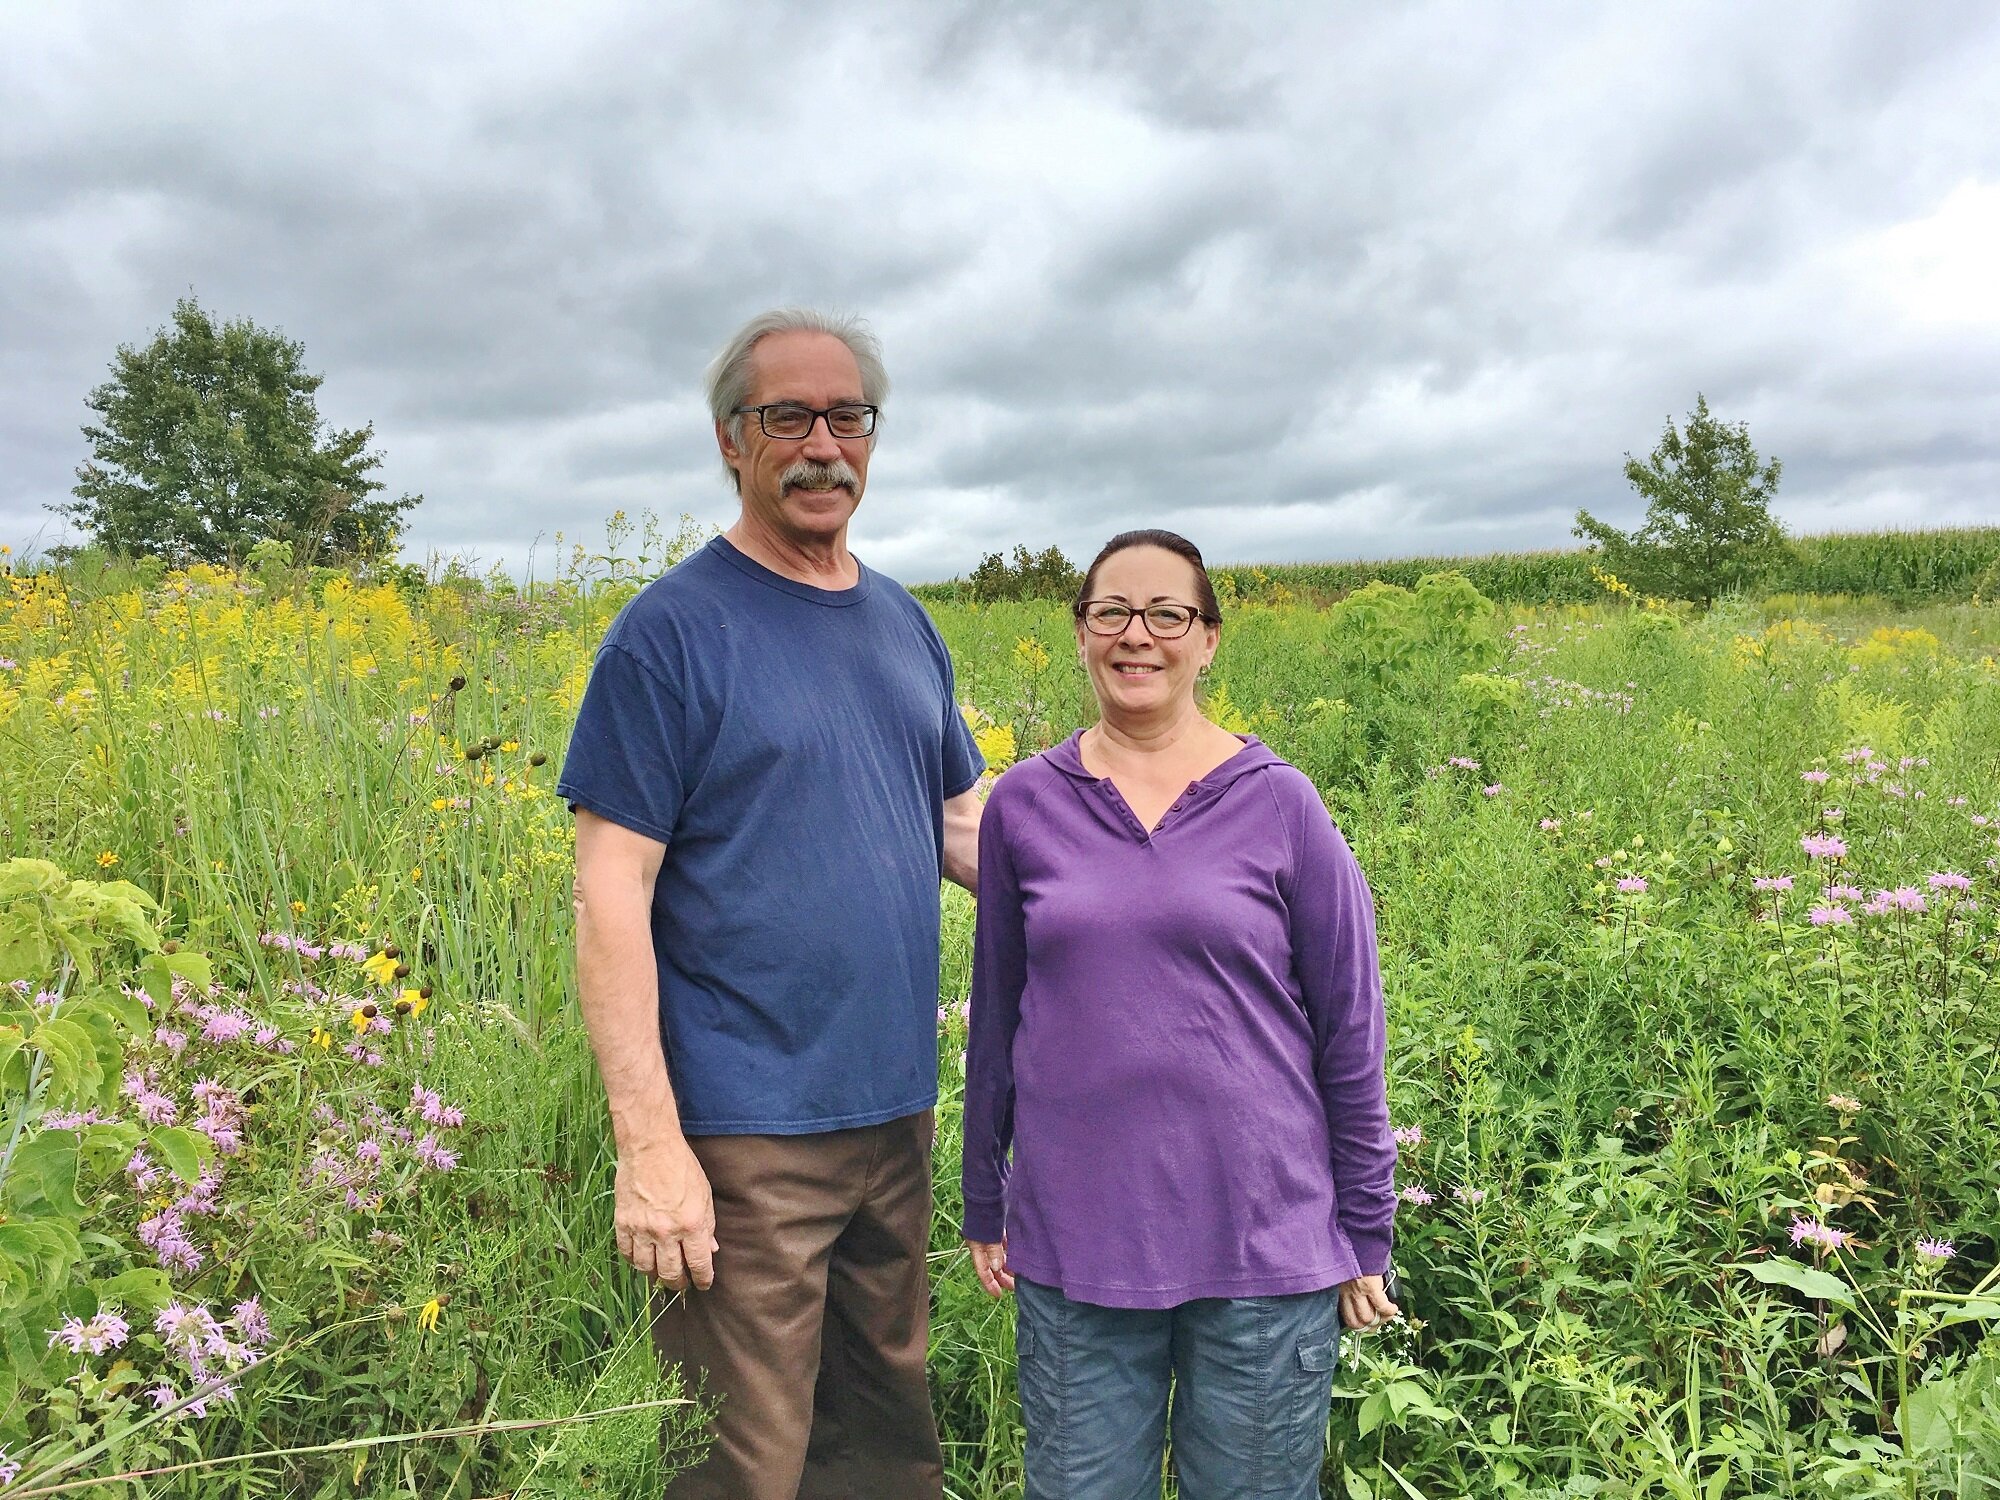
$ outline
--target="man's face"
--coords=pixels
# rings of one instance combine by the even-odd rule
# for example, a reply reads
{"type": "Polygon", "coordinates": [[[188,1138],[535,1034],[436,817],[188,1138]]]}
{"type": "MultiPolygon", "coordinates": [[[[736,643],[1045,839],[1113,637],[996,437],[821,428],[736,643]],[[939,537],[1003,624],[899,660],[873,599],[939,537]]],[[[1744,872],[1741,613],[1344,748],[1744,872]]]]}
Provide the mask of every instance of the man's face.
{"type": "MultiPolygon", "coordinates": [[[[743,512],[790,541],[821,544],[839,536],[858,504],[865,484],[869,454],[869,438],[836,439],[819,419],[803,439],[778,439],[765,436],[754,413],[743,416],[740,441],[731,437],[727,423],[718,425],[718,440],[726,463],[738,475],[743,512]]],[[[770,334],[756,344],[751,355],[752,381],[746,407],[792,401],[817,410],[864,400],[860,370],[851,352],[839,338],[814,332],[792,331],[770,334]]]]}

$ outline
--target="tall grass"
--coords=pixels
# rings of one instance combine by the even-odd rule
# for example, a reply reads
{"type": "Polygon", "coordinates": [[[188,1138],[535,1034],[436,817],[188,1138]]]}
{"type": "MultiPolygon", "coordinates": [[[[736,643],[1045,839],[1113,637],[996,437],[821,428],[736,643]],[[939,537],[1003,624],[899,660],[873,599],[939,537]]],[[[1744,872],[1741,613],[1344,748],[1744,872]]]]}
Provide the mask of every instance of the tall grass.
{"type": "MultiPolygon", "coordinates": [[[[2000,609],[1932,603],[1916,616],[1726,604],[1700,621],[1597,604],[1499,612],[1411,651],[1369,633],[1421,627],[1255,600],[1232,607],[1210,689],[1212,713],[1265,739],[1318,781],[1375,887],[1390,1007],[1392,1112],[1424,1138],[1405,1154],[1398,1255],[1413,1321],[1393,1338],[1357,1342],[1331,1412],[1327,1495],[1952,1495],[2000,1471],[2000,1435],[1979,1414],[2000,1380],[1988,1322],[2000,1215],[2000,848],[2000,609]],[[1865,915],[1872,893],[1902,886],[1925,904],[1865,915]],[[1846,840],[1837,865],[1800,847],[1819,832],[1846,840]],[[1920,1257],[1918,1237],[1954,1243],[1950,1261],[1920,1257]],[[1792,1242],[1794,1220],[1846,1243],[1792,1242]],[[1812,906],[1842,906],[1845,925],[1813,925],[1812,906]],[[1827,900],[1828,877],[1864,894],[1827,900]]],[[[568,813],[548,794],[593,645],[632,582],[574,577],[525,588],[119,571],[14,581],[0,608],[0,852],[130,878],[162,900],[170,933],[205,950],[300,1037],[326,1017],[284,989],[316,972],[257,940],[267,930],[399,946],[436,997],[405,1062],[466,1107],[469,1140],[452,1188],[399,1213],[400,1246],[370,1246],[362,1219],[335,1236],[353,1255],[270,1261],[276,1228],[252,1229],[183,1289],[212,1298],[259,1286],[305,1328],[451,1291],[436,1333],[357,1325],[173,1439],[184,1456],[569,1413],[667,1393],[647,1369],[644,1295],[611,1252],[609,1138],[592,1062],[572,1004],[568,813]]],[[[154,1494],[646,1494],[658,1482],[650,1412],[564,1430],[415,1444],[393,1457],[301,1458],[154,1494]]],[[[954,1497],[1018,1494],[1021,1461],[1009,1309],[979,1292],[956,1238],[962,1015],[942,1025],[932,1360],[954,1497]]],[[[936,606],[964,698],[1031,753],[1086,721],[1090,702],[1061,605],[936,606]]],[[[941,987],[949,1008],[967,993],[972,903],[947,889],[941,987]]],[[[92,1183],[106,1240],[135,1255],[117,1172],[92,1183]]],[[[79,1399],[111,1361],[54,1373],[79,1399]]],[[[34,1426],[17,1401],[0,1434],[34,1426]]]]}

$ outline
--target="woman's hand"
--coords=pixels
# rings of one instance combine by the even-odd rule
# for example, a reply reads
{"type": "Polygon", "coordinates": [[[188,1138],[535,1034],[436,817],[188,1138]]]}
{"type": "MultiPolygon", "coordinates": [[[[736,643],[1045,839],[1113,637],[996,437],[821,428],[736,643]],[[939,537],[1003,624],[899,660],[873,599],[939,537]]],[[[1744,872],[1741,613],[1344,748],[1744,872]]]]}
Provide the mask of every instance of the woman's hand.
{"type": "Polygon", "coordinates": [[[1382,1276],[1362,1275],[1340,1284],[1338,1299],[1343,1326],[1352,1329],[1367,1329],[1400,1316],[1400,1308],[1388,1297],[1382,1276]]]}
{"type": "Polygon", "coordinates": [[[1013,1274],[1006,1264],[1006,1248],[1004,1240],[996,1243],[966,1241],[980,1284],[990,1296],[997,1298],[1014,1290],[1015,1281],[1013,1274]]]}

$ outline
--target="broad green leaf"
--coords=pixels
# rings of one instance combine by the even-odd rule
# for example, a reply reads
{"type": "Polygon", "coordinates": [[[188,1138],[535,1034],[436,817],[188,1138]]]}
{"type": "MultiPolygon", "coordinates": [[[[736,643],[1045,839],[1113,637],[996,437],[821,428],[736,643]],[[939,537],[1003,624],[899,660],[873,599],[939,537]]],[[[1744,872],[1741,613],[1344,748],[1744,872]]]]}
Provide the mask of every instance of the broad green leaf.
{"type": "Polygon", "coordinates": [[[79,1149],[74,1132],[57,1131],[39,1133],[17,1149],[7,1182],[7,1196],[13,1207],[24,1211],[45,1203],[54,1213],[71,1218],[81,1216],[82,1207],[75,1194],[79,1149]]]}
{"type": "Polygon", "coordinates": [[[1385,1390],[1378,1390],[1369,1394],[1363,1401],[1357,1414],[1357,1429],[1360,1436],[1366,1437],[1392,1416],[1392,1406],[1385,1390]]]}
{"type": "Polygon", "coordinates": [[[95,1038],[87,1027],[66,1017],[59,1016],[42,1022],[28,1038],[28,1045],[41,1048],[50,1065],[47,1099],[51,1102],[66,1102],[84,1097],[95,1097],[101,1090],[106,1077],[95,1038]]]}
{"type": "Polygon", "coordinates": [[[1981,1299],[1966,1302],[1944,1315],[1941,1320],[1942,1327],[1970,1321],[1987,1321],[2000,1319],[2000,1302],[1981,1299]]]}
{"type": "Polygon", "coordinates": [[[205,988],[213,982],[212,963],[205,954],[184,949],[172,954],[164,955],[164,961],[172,973],[199,988],[205,988]]]}
{"type": "Polygon", "coordinates": [[[1927,1383],[1908,1396],[1898,1413],[1898,1425],[1913,1452],[1923,1455],[1949,1453],[1954,1446],[1953,1419],[1957,1409],[1958,1393],[1955,1380],[1947,1379],[1927,1383]]]}
{"type": "Polygon", "coordinates": [[[166,1272],[158,1267],[135,1267],[96,1285],[95,1289],[101,1305],[115,1303],[132,1310],[154,1312],[173,1298],[173,1289],[166,1272]]]}
{"type": "Polygon", "coordinates": [[[1844,1281],[1826,1272],[1780,1257],[1775,1257],[1764,1261],[1735,1263],[1733,1268],[1747,1271],[1752,1277],[1766,1284],[1786,1286],[1816,1300],[1850,1304],[1854,1298],[1852,1288],[1844,1281]]]}
{"type": "Polygon", "coordinates": [[[167,1126],[154,1129],[148,1134],[148,1144],[164,1163],[185,1183],[191,1186],[198,1182],[204,1162],[213,1155],[213,1145],[204,1136],[183,1127],[167,1126]]]}

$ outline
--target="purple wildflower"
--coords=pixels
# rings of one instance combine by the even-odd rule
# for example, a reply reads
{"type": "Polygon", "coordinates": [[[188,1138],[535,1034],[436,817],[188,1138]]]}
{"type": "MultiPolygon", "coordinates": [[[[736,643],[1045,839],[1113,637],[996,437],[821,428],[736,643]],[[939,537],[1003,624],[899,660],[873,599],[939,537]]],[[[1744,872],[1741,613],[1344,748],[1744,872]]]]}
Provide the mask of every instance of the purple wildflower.
{"type": "Polygon", "coordinates": [[[1822,904],[1813,906],[1808,912],[1808,920],[1814,927],[1852,925],[1852,916],[1844,906],[1822,904]]]}
{"type": "Polygon", "coordinates": [[[1643,894],[1648,890],[1648,881],[1642,876],[1627,876],[1619,879],[1616,884],[1616,888],[1620,893],[1643,894]]]}
{"type": "Polygon", "coordinates": [[[1940,1263],[1953,1259],[1956,1253],[1954,1245],[1950,1241],[1927,1237],[1916,1240],[1916,1252],[1920,1258],[1940,1263]]]}
{"type": "Polygon", "coordinates": [[[153,1250],[161,1267],[192,1272],[199,1269],[204,1260],[202,1253],[187,1236],[183,1219],[179,1210],[171,1207],[139,1224],[137,1234],[142,1244],[153,1250]]]}
{"type": "Polygon", "coordinates": [[[413,1146],[414,1154],[424,1166],[434,1171],[447,1172],[455,1169],[458,1163],[458,1154],[440,1145],[434,1134],[426,1134],[413,1146]]]}
{"type": "Polygon", "coordinates": [[[1836,1250],[1845,1247],[1849,1239],[1847,1232],[1817,1221],[1794,1216],[1789,1231],[1792,1244],[1796,1246],[1809,1242],[1828,1250],[1836,1250]]]}
{"type": "Polygon", "coordinates": [[[1415,1146],[1421,1144],[1425,1138],[1420,1123],[1396,1128],[1392,1131],[1393,1140],[1400,1146],[1415,1146]]]}
{"type": "Polygon", "coordinates": [[[1468,1204],[1476,1205],[1484,1201],[1487,1195],[1487,1190],[1459,1184],[1453,1187],[1452,1192],[1455,1199],[1468,1204]]]}
{"type": "Polygon", "coordinates": [[[1920,913],[1927,909],[1927,901],[1919,888],[1907,885],[1895,888],[1887,892],[1891,904],[1898,910],[1920,913]]]}
{"type": "Polygon", "coordinates": [[[1927,883],[1931,890],[1969,890],[1972,883],[1969,877],[1951,872],[1934,872],[1928,876],[1927,883]]]}
{"type": "Polygon", "coordinates": [[[1800,773],[1800,780],[1815,785],[1825,784],[1831,778],[1826,770],[1813,769],[1800,773]]]}
{"type": "Polygon", "coordinates": [[[1504,791],[1504,785],[1498,782],[1482,786],[1482,794],[1490,798],[1498,795],[1504,791]]]}
{"type": "Polygon", "coordinates": [[[1398,1196],[1403,1202],[1416,1206],[1429,1206],[1435,1202],[1435,1196],[1419,1184],[1413,1184],[1402,1189],[1398,1196]]]}
{"type": "Polygon", "coordinates": [[[1757,877],[1752,882],[1752,890],[1782,892],[1791,890],[1793,886],[1793,878],[1788,875],[1757,877]]]}
{"type": "Polygon", "coordinates": [[[40,1123],[45,1130],[81,1130],[92,1124],[109,1122],[93,1107],[86,1111],[50,1111],[43,1114],[40,1123]]]}
{"type": "Polygon", "coordinates": [[[255,1029],[254,1019],[240,1012],[215,1010],[208,1015],[202,1031],[202,1040],[217,1045],[229,1044],[240,1040],[255,1029]]]}
{"type": "Polygon", "coordinates": [[[272,1335],[270,1324],[257,1296],[253,1295],[249,1299],[234,1306],[231,1320],[244,1341],[250,1345],[260,1347],[268,1343],[272,1335]]]}
{"type": "Polygon", "coordinates": [[[1847,843],[1837,836],[1830,834],[1808,834],[1801,838],[1801,847],[1808,856],[1814,858],[1824,858],[1837,861],[1845,857],[1848,851],[1847,843]]]}
{"type": "Polygon", "coordinates": [[[1864,894],[1860,887],[1844,883],[1833,883],[1826,887],[1825,896],[1830,901],[1851,901],[1860,900],[1864,894]]]}
{"type": "Polygon", "coordinates": [[[1541,831],[1548,832],[1559,831],[1562,825],[1560,821],[1553,818],[1544,818],[1539,821],[1538,827],[1541,831]]]}

